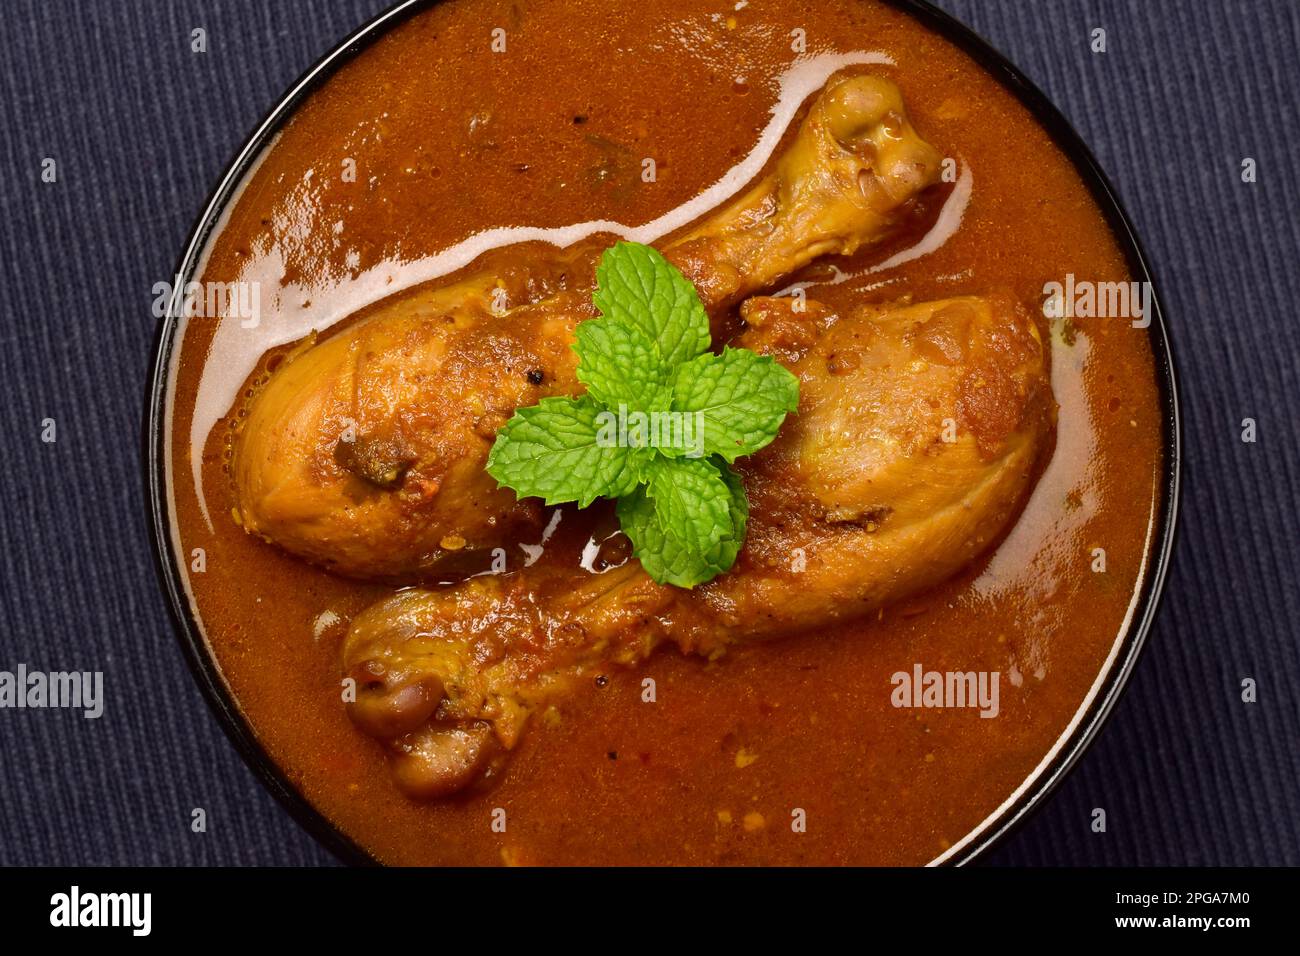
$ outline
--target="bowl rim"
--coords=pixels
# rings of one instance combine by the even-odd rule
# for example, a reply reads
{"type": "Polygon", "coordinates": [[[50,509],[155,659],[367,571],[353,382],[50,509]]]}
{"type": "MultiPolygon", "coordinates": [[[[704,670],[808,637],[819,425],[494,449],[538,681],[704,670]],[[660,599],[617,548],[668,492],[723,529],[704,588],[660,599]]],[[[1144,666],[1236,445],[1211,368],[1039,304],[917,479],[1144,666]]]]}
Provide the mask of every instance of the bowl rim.
{"type": "MultiPolygon", "coordinates": [[[[1101,211],[1125,256],[1133,281],[1145,281],[1151,292],[1152,321],[1148,330],[1162,416],[1161,500],[1153,522],[1147,572],[1136,597],[1126,633],[1117,639],[1107,670],[1094,679],[1091,702],[1074,712],[1072,727],[1056,738],[1054,755],[1040,762],[1005,803],[964,835],[957,848],[933,862],[961,866],[976,860],[1021,826],[1058,786],[1097,736],[1124,690],[1151,631],[1160,603],[1176,539],[1182,453],[1181,418],[1173,349],[1148,257],[1112,184],[1079,134],[1045,94],[976,31],[926,0],[882,0],[960,48],[1015,96],[1074,166],[1101,211]]],[[[178,277],[165,315],[155,330],[145,401],[142,447],[153,561],[187,665],[224,732],[256,777],[304,829],[344,863],[377,866],[378,861],[308,801],[269,754],[234,699],[207,644],[182,580],[182,561],[175,548],[168,496],[166,430],[171,363],[177,346],[181,291],[193,276],[223,212],[266,147],[303,102],[344,65],[395,26],[442,0],[401,0],[355,30],[302,74],[264,117],[231,160],[194,223],[172,276],[178,277]]]]}

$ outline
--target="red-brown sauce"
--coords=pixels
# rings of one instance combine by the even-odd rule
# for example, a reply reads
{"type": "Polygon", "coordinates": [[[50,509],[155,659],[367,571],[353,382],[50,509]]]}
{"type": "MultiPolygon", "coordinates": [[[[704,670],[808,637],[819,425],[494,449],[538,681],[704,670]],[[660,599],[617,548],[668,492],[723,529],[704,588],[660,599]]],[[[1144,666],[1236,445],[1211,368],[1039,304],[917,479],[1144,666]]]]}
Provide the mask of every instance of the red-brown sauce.
{"type": "MultiPolygon", "coordinates": [[[[214,322],[190,320],[176,370],[170,469],[182,554],[204,548],[207,569],[188,578],[215,660],[258,737],[304,796],[385,863],[694,863],[922,864],[949,850],[1018,788],[1072,722],[1122,633],[1147,556],[1161,461],[1160,416],[1147,333],[1112,317],[1076,320],[1053,341],[1054,388],[1061,407],[1056,452],[1023,516],[993,558],[927,595],[855,625],[736,650],[711,663],[664,651],[633,673],[616,669],[558,705],[557,720],[534,723],[495,789],[451,803],[414,803],[395,789],[379,745],[354,730],[339,699],[339,646],[349,618],[386,591],[329,576],[243,533],[231,518],[227,451],[234,418],[222,418],[203,443],[201,476],[210,529],[193,483],[190,429],[206,364],[244,360],[210,352],[214,322]],[[982,720],[975,710],[901,709],[891,706],[892,673],[924,669],[1000,672],[1000,716],[982,720]],[[656,702],[641,701],[642,677],[656,678],[656,702]],[[1106,549],[1106,572],[1093,572],[1093,548],[1106,549]],[[505,833],[492,829],[494,808],[507,810],[505,833]],[[806,832],[790,827],[797,809],[806,815],[806,832]]],[[[1128,280],[1122,253],[1074,169],[1022,106],[965,55],[900,12],[866,0],[757,0],[747,4],[652,0],[624,9],[597,2],[457,0],[410,18],[349,63],[304,104],[254,171],[211,247],[202,279],[227,282],[273,266],[296,308],[326,310],[349,294],[349,279],[386,263],[417,263],[488,227],[524,225],[558,227],[603,217],[636,226],[690,201],[748,154],[768,120],[780,77],[797,59],[792,31],[805,30],[807,53],[883,51],[896,65],[873,67],[899,84],[919,133],[973,174],[973,191],[959,229],[938,249],[889,270],[808,288],[808,296],[841,308],[865,299],[929,298],[1006,289],[1036,306],[1048,280],[1128,280]],[[641,181],[643,156],[656,158],[656,182],[641,181]],[[492,29],[506,30],[507,52],[492,52],[492,29]],[[347,160],[356,160],[355,182],[339,176],[347,160]]],[[[543,562],[580,549],[589,530],[574,512],[562,521],[543,562]]],[[[839,266],[857,273],[906,246],[913,236],[839,266]]],[[[263,289],[263,323],[276,321],[263,289]]]]}

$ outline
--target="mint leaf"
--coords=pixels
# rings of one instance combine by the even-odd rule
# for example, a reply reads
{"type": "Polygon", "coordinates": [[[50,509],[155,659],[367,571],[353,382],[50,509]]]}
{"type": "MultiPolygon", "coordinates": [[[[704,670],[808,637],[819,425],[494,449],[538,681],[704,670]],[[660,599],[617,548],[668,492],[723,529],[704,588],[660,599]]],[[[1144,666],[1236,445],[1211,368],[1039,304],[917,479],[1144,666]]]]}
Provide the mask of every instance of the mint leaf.
{"type": "Polygon", "coordinates": [[[743,543],[748,517],[748,504],[741,479],[728,465],[713,460],[695,459],[669,460],[660,458],[651,465],[649,488],[638,487],[632,494],[619,500],[617,510],[622,529],[633,543],[634,553],[647,573],[657,582],[689,588],[718,576],[732,566],[743,543]],[[699,516],[709,514],[707,521],[699,516]]]}
{"type": "Polygon", "coordinates": [[[616,498],[619,520],[645,570],[657,582],[689,588],[715,577],[733,566],[745,539],[749,507],[740,476],[729,466],[737,457],[755,452],[773,440],[786,415],[798,407],[799,381],[774,361],[740,348],[710,354],[709,319],[693,286],[653,248],[633,243],[618,243],[601,255],[593,299],[602,317],[579,323],[573,348],[579,359],[577,376],[588,392],[580,398],[547,398],[530,408],[519,409],[498,434],[486,466],[499,485],[513,488],[520,497],[542,497],[548,505],[574,500],[583,508],[599,497],[616,498]]]}
{"type": "Polygon", "coordinates": [[[596,269],[597,288],[593,294],[593,301],[604,316],[637,327],[658,346],[661,359],[668,367],[700,355],[710,344],[709,320],[694,286],[650,246],[622,241],[604,252],[596,269]]]}
{"type": "Polygon", "coordinates": [[[787,413],[797,410],[800,384],[795,376],[772,359],[747,350],[728,348],[720,354],[707,353],[678,366],[673,378],[673,410],[685,413],[699,413],[702,418],[705,453],[721,455],[729,464],[739,456],[752,454],[773,441],[787,413]]]}
{"type": "Polygon", "coordinates": [[[500,485],[514,489],[519,497],[541,497],[548,505],[572,501],[585,508],[598,497],[622,497],[637,487],[641,469],[650,453],[645,450],[620,447],[608,440],[608,432],[602,435],[603,415],[608,415],[596,401],[586,396],[581,398],[551,397],[542,399],[538,405],[519,409],[499,432],[485,467],[500,485]]]}
{"type": "Polygon", "coordinates": [[[729,502],[730,492],[715,464],[705,459],[680,459],[656,458],[647,469],[648,485],[647,492],[654,504],[664,530],[684,548],[704,554],[719,540],[730,532],[729,502]]]}
{"type": "Polygon", "coordinates": [[[579,356],[577,376],[594,399],[612,410],[623,404],[630,410],[647,412],[667,410],[671,393],[669,382],[671,367],[662,362],[657,344],[638,326],[619,322],[609,317],[579,323],[576,329],[577,342],[573,347],[579,356]]]}

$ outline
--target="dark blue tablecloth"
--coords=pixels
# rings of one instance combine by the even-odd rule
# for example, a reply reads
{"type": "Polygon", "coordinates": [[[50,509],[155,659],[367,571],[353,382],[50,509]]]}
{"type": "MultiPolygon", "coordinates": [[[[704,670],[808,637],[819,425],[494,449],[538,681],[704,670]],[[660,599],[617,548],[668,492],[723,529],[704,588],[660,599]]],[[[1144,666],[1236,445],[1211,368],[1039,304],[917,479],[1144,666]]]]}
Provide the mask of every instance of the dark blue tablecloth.
{"type": "MultiPolygon", "coordinates": [[[[387,4],[384,0],[304,0],[261,4],[231,0],[9,0],[0,14],[0,369],[5,399],[0,404],[0,668],[103,670],[110,700],[98,721],[59,711],[0,710],[0,863],[331,863],[331,859],[260,789],[203,704],[179,653],[155,579],[146,535],[138,449],[144,382],[154,328],[151,285],[166,278],[210,187],[263,113],[320,54],[387,4]],[[190,53],[189,30],[207,29],[210,53],[190,53]],[[58,183],[39,179],[44,157],[58,158],[58,183]],[[208,810],[207,833],[190,833],[194,807],[208,810]],[[57,443],[39,440],[45,418],[57,421],[57,443]]],[[[1300,65],[1300,4],[1292,0],[944,0],[942,5],[987,37],[1041,86],[1075,124],[1112,177],[1152,257],[1181,364],[1186,453],[1181,537],[1160,620],[1127,693],[1096,743],[1048,805],[990,857],[1000,864],[1300,863],[1300,598],[1297,586],[1300,420],[1296,408],[1300,347],[1291,297],[1300,259],[1300,65]],[[1107,30],[1108,54],[1092,55],[1087,38],[1097,25],[1107,30]],[[1258,703],[1242,703],[1238,684],[1247,676],[1258,681],[1258,703]],[[1107,808],[1108,832],[1090,832],[1090,810],[1107,808]],[[1241,183],[1241,158],[1257,161],[1258,182],[1241,183]],[[1239,440],[1244,417],[1258,420],[1258,442],[1239,440]]]]}

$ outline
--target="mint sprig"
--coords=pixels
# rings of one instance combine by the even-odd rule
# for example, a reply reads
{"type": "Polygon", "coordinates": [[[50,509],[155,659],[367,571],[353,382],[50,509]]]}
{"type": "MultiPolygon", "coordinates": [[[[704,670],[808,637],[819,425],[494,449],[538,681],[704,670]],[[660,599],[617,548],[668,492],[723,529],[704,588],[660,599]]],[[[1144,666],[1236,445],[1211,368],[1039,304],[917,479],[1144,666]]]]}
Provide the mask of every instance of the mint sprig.
{"type": "Polygon", "coordinates": [[[541,497],[549,504],[573,501],[583,508],[599,497],[618,499],[617,516],[646,572],[657,582],[691,588],[730,569],[743,545],[749,507],[740,476],[730,466],[738,457],[754,453],[772,441],[788,413],[798,408],[798,379],[770,358],[730,347],[711,353],[708,317],[692,284],[651,247],[622,242],[605,251],[597,267],[593,300],[602,317],[580,323],[576,331],[577,375],[588,391],[579,398],[552,397],[517,412],[498,433],[486,466],[500,486],[513,488],[520,497],[541,497]]]}

